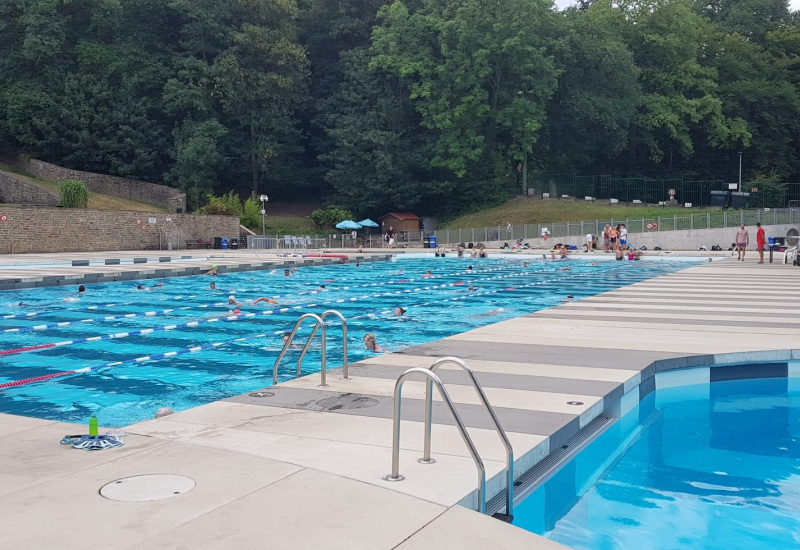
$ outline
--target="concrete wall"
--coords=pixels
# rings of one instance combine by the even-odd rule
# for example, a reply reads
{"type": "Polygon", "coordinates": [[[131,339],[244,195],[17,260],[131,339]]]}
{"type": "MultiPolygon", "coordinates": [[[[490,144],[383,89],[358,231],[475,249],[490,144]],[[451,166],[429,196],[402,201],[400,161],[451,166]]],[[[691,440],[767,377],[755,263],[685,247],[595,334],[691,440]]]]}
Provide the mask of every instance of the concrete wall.
{"type": "Polygon", "coordinates": [[[173,249],[185,248],[185,240],[209,239],[216,237],[239,237],[239,218],[229,216],[207,216],[128,211],[117,211],[0,205],[0,253],[34,253],[76,251],[147,250],[168,249],[170,242],[173,249]]]}
{"type": "Polygon", "coordinates": [[[61,199],[58,194],[8,176],[0,173],[0,203],[41,205],[50,206],[57,206],[61,199]]]}
{"type": "Polygon", "coordinates": [[[14,161],[15,165],[29,172],[38,178],[46,181],[55,182],[66,180],[78,180],[83,182],[91,192],[103,194],[135,200],[163,207],[169,212],[186,211],[186,195],[175,188],[131,179],[69,169],[34,159],[21,158],[14,161]]]}
{"type": "MultiPolygon", "coordinates": [[[[629,234],[629,243],[636,247],[646,246],[648,250],[652,250],[657,246],[664,250],[698,250],[700,245],[704,245],[710,250],[713,245],[719,245],[726,251],[735,240],[736,228],[722,228],[698,230],[659,231],[629,234]]],[[[546,241],[540,238],[524,240],[533,248],[542,249],[549,249],[557,243],[562,243],[577,246],[581,249],[586,242],[584,237],[551,237],[546,241]]],[[[800,229],[797,225],[763,225],[767,237],[785,237],[788,230],[793,227],[800,229]]],[[[750,234],[750,249],[755,250],[756,232],[756,226],[746,226],[750,234]]],[[[504,242],[514,243],[509,241],[494,241],[484,243],[489,248],[499,249],[504,242]]],[[[598,248],[602,250],[603,243],[601,234],[598,243],[598,248]]]]}

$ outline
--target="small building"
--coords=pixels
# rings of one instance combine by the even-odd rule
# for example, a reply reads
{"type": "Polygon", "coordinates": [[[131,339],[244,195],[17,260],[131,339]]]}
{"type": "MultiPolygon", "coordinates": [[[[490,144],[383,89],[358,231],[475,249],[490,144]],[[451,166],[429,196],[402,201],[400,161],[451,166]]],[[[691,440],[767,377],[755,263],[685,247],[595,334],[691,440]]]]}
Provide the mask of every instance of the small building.
{"type": "Polygon", "coordinates": [[[381,225],[381,229],[383,233],[392,225],[397,232],[415,232],[420,231],[421,227],[422,219],[418,216],[414,214],[405,212],[391,212],[379,218],[381,225]]]}

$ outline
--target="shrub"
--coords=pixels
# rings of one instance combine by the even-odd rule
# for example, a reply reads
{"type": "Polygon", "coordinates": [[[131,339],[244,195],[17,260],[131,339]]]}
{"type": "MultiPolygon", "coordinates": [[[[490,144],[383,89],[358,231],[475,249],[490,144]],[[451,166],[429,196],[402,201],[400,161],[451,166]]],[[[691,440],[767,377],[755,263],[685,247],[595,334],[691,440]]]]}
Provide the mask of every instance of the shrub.
{"type": "Polygon", "coordinates": [[[251,193],[251,196],[246,199],[243,206],[243,212],[240,218],[240,223],[246,227],[253,229],[261,228],[261,203],[255,195],[251,193]]]}
{"type": "Polygon", "coordinates": [[[349,219],[353,220],[353,214],[345,208],[331,205],[325,209],[314,210],[311,215],[313,221],[316,227],[320,229],[333,229],[337,223],[349,219]]]}
{"type": "Polygon", "coordinates": [[[75,180],[65,180],[60,182],[59,189],[61,197],[60,202],[60,206],[70,208],[87,208],[90,192],[82,181],[75,180]]]}
{"type": "Polygon", "coordinates": [[[197,211],[200,213],[210,215],[224,215],[237,216],[240,220],[240,224],[252,229],[261,228],[261,204],[257,197],[253,194],[242,203],[238,194],[231,191],[221,196],[208,195],[208,203],[197,211]]]}

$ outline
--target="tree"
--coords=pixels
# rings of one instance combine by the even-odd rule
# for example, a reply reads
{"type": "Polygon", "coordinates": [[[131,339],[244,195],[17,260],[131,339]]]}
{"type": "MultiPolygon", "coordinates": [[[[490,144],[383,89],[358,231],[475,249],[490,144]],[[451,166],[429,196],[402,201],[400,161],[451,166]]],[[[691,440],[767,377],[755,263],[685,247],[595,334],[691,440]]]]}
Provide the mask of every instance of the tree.
{"type": "Polygon", "coordinates": [[[618,162],[617,157],[628,147],[630,129],[636,119],[641,97],[639,70],[634,63],[634,56],[619,31],[625,24],[622,12],[611,8],[607,3],[583,10],[570,10],[566,11],[566,31],[556,50],[556,60],[563,72],[559,79],[558,89],[548,106],[547,135],[540,157],[547,158],[550,171],[606,173],[618,162]]]}
{"type": "Polygon", "coordinates": [[[530,151],[545,118],[545,104],[556,89],[558,71],[547,51],[553,43],[551,36],[555,29],[555,20],[549,3],[542,0],[511,0],[487,5],[479,0],[425,0],[417,11],[398,1],[382,8],[378,14],[382,24],[373,31],[371,67],[392,74],[408,83],[409,95],[422,118],[422,126],[437,132],[433,166],[444,168],[461,178],[482,179],[499,175],[526,151],[530,151]]]}

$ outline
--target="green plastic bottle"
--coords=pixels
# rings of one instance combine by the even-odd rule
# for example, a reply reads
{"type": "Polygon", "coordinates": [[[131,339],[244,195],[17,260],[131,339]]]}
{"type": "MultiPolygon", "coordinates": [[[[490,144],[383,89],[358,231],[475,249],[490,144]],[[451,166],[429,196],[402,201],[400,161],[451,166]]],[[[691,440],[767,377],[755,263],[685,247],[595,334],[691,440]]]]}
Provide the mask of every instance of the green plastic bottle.
{"type": "Polygon", "coordinates": [[[89,423],[89,435],[92,436],[97,436],[98,434],[98,421],[97,417],[93,414],[90,416],[89,423]]]}

